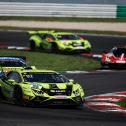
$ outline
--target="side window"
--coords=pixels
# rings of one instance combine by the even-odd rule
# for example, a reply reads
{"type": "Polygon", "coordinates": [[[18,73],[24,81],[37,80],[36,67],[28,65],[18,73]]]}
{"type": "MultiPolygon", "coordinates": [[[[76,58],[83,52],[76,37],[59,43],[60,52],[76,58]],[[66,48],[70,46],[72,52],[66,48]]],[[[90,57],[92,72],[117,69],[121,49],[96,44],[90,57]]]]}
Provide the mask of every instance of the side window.
{"type": "Polygon", "coordinates": [[[41,39],[45,39],[46,38],[46,34],[39,34],[39,36],[41,39]]]}
{"type": "Polygon", "coordinates": [[[14,80],[18,83],[22,82],[21,81],[21,78],[18,72],[11,72],[11,73],[7,75],[8,79],[13,79],[14,80]]]}
{"type": "Polygon", "coordinates": [[[46,39],[51,40],[49,41],[54,40],[55,40],[55,37],[53,35],[49,34],[47,34],[46,37],[46,39]]]}

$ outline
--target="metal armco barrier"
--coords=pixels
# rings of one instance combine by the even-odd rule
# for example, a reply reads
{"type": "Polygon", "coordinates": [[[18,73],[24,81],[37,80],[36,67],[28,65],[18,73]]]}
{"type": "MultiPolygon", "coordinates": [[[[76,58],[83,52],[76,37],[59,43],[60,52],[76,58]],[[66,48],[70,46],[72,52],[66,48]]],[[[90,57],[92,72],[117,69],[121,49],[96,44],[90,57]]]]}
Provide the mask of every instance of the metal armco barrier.
{"type": "Polygon", "coordinates": [[[7,2],[0,2],[0,16],[32,16],[49,17],[81,17],[98,18],[116,18],[117,16],[117,5],[106,5],[88,4],[61,4],[37,3],[25,3],[7,2]]]}

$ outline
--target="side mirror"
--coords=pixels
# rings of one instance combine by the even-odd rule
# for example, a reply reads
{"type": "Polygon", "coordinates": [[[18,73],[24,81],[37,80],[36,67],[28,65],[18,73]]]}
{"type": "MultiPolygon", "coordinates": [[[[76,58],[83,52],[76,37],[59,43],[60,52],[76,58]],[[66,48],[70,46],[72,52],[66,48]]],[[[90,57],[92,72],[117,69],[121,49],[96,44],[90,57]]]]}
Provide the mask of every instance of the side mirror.
{"type": "Polygon", "coordinates": [[[12,79],[8,79],[8,82],[11,83],[15,83],[16,81],[12,79]]]}
{"type": "Polygon", "coordinates": [[[35,66],[31,66],[32,69],[36,69],[36,67],[35,66]]]}
{"type": "Polygon", "coordinates": [[[72,79],[69,80],[70,83],[74,83],[74,80],[72,79]]]}

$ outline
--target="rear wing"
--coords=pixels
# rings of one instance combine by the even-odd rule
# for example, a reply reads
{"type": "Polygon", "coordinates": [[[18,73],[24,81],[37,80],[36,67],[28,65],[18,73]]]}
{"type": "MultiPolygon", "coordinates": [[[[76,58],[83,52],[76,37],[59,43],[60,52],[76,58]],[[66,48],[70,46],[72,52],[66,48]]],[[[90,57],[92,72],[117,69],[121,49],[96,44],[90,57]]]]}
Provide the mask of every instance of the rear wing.
{"type": "Polygon", "coordinates": [[[40,34],[47,33],[51,33],[56,31],[50,30],[52,31],[28,31],[28,33],[30,36],[40,34]]]}
{"type": "Polygon", "coordinates": [[[24,56],[0,56],[0,60],[2,58],[19,58],[25,61],[26,63],[26,57],[24,56]]]}

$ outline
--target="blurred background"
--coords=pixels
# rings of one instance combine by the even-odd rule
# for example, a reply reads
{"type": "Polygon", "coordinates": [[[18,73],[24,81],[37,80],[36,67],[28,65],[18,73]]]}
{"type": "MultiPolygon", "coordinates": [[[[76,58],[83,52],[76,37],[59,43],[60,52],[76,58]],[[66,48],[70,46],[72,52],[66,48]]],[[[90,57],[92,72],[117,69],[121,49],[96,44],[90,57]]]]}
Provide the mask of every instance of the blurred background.
{"type": "Polygon", "coordinates": [[[33,2],[38,3],[36,2],[45,3],[71,3],[78,4],[76,3],[81,4],[121,4],[119,5],[124,4],[126,4],[126,0],[0,0],[0,2],[33,2]]]}

